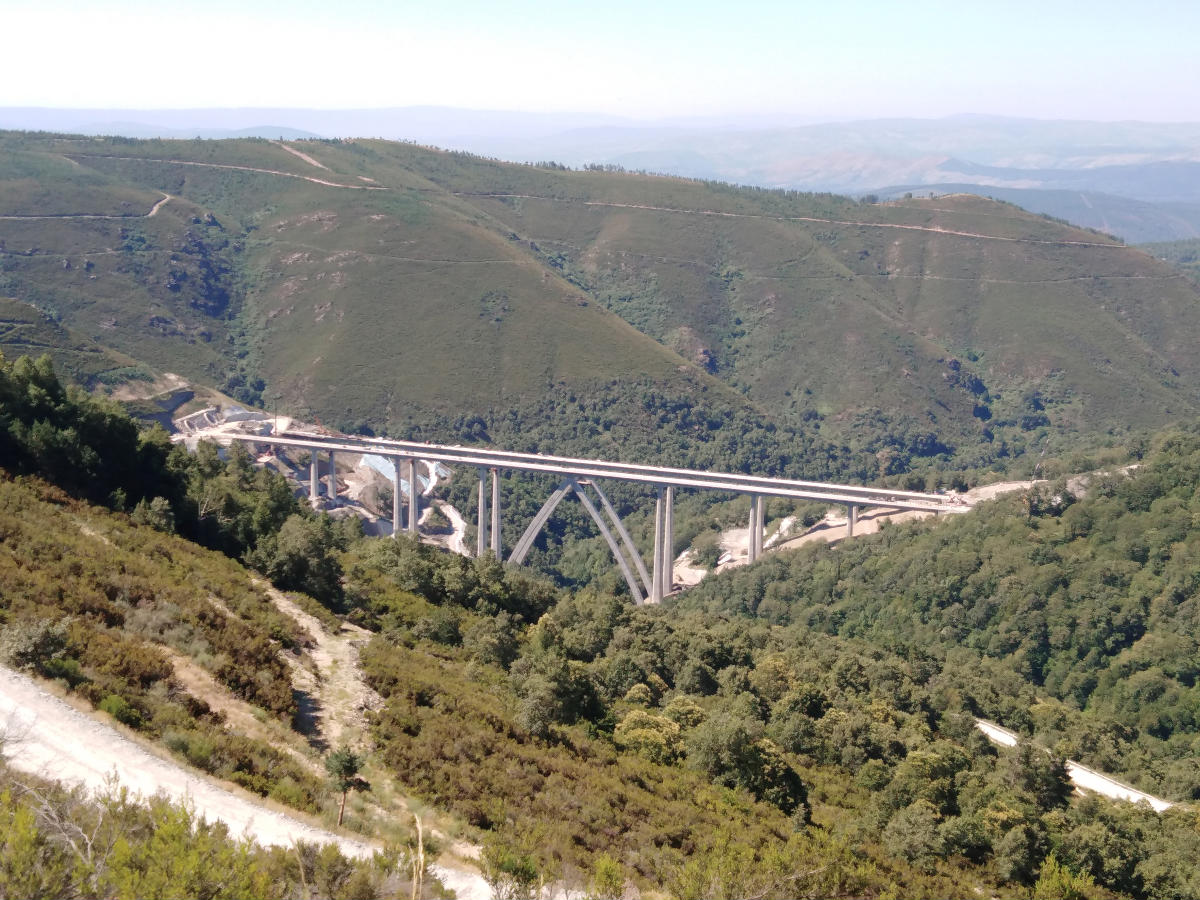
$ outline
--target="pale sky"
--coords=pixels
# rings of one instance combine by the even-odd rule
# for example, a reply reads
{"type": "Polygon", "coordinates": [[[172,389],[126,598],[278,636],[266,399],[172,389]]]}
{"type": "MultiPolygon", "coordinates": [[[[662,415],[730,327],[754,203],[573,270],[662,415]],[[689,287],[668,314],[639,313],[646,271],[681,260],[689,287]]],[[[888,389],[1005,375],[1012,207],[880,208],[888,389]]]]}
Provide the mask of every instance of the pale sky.
{"type": "Polygon", "coordinates": [[[145,109],[219,107],[372,108],[433,105],[480,109],[608,113],[638,118],[742,114],[845,118],[892,116],[934,117],[960,113],[1103,120],[1200,121],[1200,3],[1188,0],[1070,2],[1013,0],[934,2],[857,2],[850,0],[733,2],[626,0],[584,3],[447,0],[442,1],[178,0],[0,0],[0,105],[145,109]]]}

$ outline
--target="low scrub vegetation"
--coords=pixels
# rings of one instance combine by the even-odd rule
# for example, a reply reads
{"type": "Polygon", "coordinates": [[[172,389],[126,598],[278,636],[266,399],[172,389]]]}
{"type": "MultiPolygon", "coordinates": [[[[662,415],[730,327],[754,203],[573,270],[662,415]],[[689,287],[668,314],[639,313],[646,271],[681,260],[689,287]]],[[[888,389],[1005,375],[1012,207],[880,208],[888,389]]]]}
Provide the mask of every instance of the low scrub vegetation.
{"type": "Polygon", "coordinates": [[[316,895],[343,900],[360,900],[386,894],[399,897],[406,884],[396,871],[403,871],[398,854],[363,861],[345,858],[336,847],[299,844],[290,848],[264,848],[248,838],[231,835],[223,824],[210,822],[191,808],[156,796],[147,803],[114,785],[91,793],[20,774],[0,764],[0,890],[0,898],[110,898],[128,900],[145,897],[230,898],[234,900],[292,900],[316,895]]]}
{"type": "MultiPolygon", "coordinates": [[[[191,763],[299,808],[312,810],[340,795],[280,750],[223,729],[222,717],[176,682],[172,654],[187,655],[237,696],[288,723],[294,711],[285,654],[307,638],[258,591],[231,555],[256,565],[283,587],[309,591],[327,610],[375,632],[360,654],[364,675],[384,701],[370,716],[374,763],[481,839],[486,875],[500,893],[516,894],[554,883],[616,897],[630,886],[680,896],[1110,896],[1193,897],[1200,822],[1189,804],[1165,812],[1073,796],[1064,761],[1067,754],[1132,773],[1180,798],[1194,798],[1191,656],[1193,504],[1200,446],[1190,431],[1162,435],[1134,471],[1097,478],[1079,500],[1064,482],[943,523],[896,528],[840,548],[805,548],[710,580],[668,605],[638,608],[594,587],[572,591],[488,557],[473,561],[401,539],[367,539],[300,511],[277,477],[257,471],[244,454],[182,456],[83,396],[59,388],[44,363],[0,366],[0,420],[15,463],[0,480],[0,648],[6,663],[56,680],[126,726],[158,739],[191,763]],[[89,455],[112,445],[140,455],[152,474],[140,488],[89,455]],[[1015,750],[996,750],[973,726],[976,713],[996,717],[1034,738],[1015,750]],[[64,458],[90,464],[105,494],[71,478],[52,486],[64,458]],[[76,417],[110,416],[115,429],[76,430],[76,417]]],[[[162,802],[130,816],[128,846],[99,875],[63,867],[70,850],[55,837],[33,792],[0,794],[0,810],[48,890],[69,875],[77,893],[116,896],[180,883],[134,841],[177,833],[172,859],[222,861],[239,892],[283,896],[295,891],[287,856],[249,848],[162,802]]],[[[383,871],[346,867],[332,852],[322,865],[344,874],[328,894],[375,890],[383,871]]],[[[79,816],[113,799],[73,797],[79,816]]],[[[352,788],[351,767],[338,765],[338,793],[352,788]]]]}

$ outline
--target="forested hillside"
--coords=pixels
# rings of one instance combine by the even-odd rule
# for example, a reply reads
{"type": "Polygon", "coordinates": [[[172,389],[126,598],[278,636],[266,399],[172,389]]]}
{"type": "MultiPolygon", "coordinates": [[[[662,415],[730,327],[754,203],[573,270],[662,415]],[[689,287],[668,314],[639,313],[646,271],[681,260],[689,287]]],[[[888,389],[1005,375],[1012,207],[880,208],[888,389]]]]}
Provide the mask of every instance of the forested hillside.
{"type": "MultiPolygon", "coordinates": [[[[34,305],[82,335],[165,370],[343,428],[410,435],[438,418],[499,420],[538,405],[546,391],[561,388],[589,398],[617,378],[652,384],[668,396],[706,394],[709,406],[878,454],[880,469],[894,474],[949,461],[960,467],[1001,465],[1023,453],[1105,440],[1110,430],[1160,426],[1200,408],[1200,371],[1190,350],[1200,336],[1196,287],[1160,262],[1110,239],[973,196],[865,204],[834,196],[776,192],[628,173],[516,165],[383,141],[137,141],[4,133],[0,181],[0,293],[34,305]]],[[[550,433],[575,426],[565,416],[537,424],[550,433]]]]}
{"type": "Polygon", "coordinates": [[[835,548],[813,546],[772,557],[757,566],[706,581],[679,601],[682,607],[803,625],[817,631],[859,638],[901,651],[929,653],[957,671],[956,701],[975,713],[994,717],[1060,751],[1179,798],[1200,799],[1200,769],[1194,753],[1200,729],[1200,693],[1196,669],[1198,512],[1196,486],[1200,478],[1200,440],[1195,427],[1161,434],[1140,463],[1081,482],[1056,482],[979,507],[973,514],[942,523],[903,526],[835,548]]]}
{"type": "MultiPolygon", "coordinates": [[[[1164,435],[1131,478],[1114,475],[1076,503],[1059,488],[928,526],[895,529],[840,549],[782,554],[709,583],[669,605],[638,608],[592,589],[572,593],[488,558],[472,561],[400,539],[363,539],[304,512],[247,458],[170,452],[111,407],[60,385],[46,362],[18,361],[0,368],[0,429],[9,470],[0,484],[0,590],[7,662],[42,675],[195,764],[297,808],[328,807],[335,797],[303,764],[232,727],[179,687],[173,665],[187,656],[268,718],[292,728],[292,683],[285,657],[301,639],[228,556],[240,557],[284,587],[308,590],[335,614],[374,632],[361,657],[362,672],[384,701],[371,720],[373,764],[482,844],[485,873],[507,891],[552,881],[612,897],[631,885],[676,896],[1027,896],[1192,897],[1198,833],[1194,805],[1162,813],[1072,796],[1062,758],[1067,751],[1119,768],[1178,797],[1195,797],[1191,657],[1190,507],[1200,451],[1194,435],[1164,435]],[[994,715],[1051,745],[997,751],[973,727],[974,713],[994,715]],[[138,458],[150,480],[109,461],[138,458]],[[224,553],[202,549],[179,535],[190,534],[224,553]]],[[[26,801],[3,799],[0,808],[52,865],[57,840],[26,801]]],[[[242,856],[239,871],[283,896],[296,889],[279,857],[242,856]]],[[[355,884],[365,897],[383,884],[368,871],[355,884]]]]}

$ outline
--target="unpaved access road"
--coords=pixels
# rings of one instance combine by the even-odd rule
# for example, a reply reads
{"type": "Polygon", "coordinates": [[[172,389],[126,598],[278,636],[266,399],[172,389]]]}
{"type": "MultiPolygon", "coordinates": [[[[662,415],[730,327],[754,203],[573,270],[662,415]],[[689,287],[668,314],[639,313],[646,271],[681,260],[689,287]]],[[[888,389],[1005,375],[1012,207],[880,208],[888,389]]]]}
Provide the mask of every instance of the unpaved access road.
{"type": "Polygon", "coordinates": [[[150,218],[156,216],[160,209],[171,200],[175,198],[171,195],[163,192],[163,197],[153,205],[151,209],[144,215],[134,214],[64,214],[42,215],[0,215],[0,220],[9,221],[41,220],[80,219],[117,219],[150,218]]]}
{"type": "Polygon", "coordinates": [[[366,842],[327,831],[289,815],[268,808],[150,752],[115,729],[72,707],[24,675],[0,666],[0,723],[6,734],[4,751],[10,765],[19,770],[97,790],[115,773],[122,785],[146,797],[159,792],[177,801],[190,801],[206,819],[223,821],[235,835],[245,835],[264,845],[288,846],[297,841],[337,844],[346,856],[369,857],[376,849],[366,842]]]}
{"type": "MultiPolygon", "coordinates": [[[[1115,779],[1070,760],[1065,763],[1069,778],[1079,791],[1090,791],[1113,799],[1136,803],[1143,802],[1147,803],[1157,812],[1162,812],[1175,804],[1138,790],[1115,779]]],[[[1007,747],[1015,747],[1019,742],[1019,736],[1014,732],[986,720],[976,719],[975,726],[993,743],[1007,747]]]]}
{"type": "MultiPolygon", "coordinates": [[[[378,848],[368,842],[332,832],[309,823],[296,816],[266,807],[261,800],[230,790],[167,759],[160,758],[114,728],[70,706],[25,675],[0,666],[0,732],[4,737],[3,752],[9,764],[18,770],[94,790],[103,789],[114,774],[122,786],[145,797],[161,793],[178,802],[190,802],[205,819],[223,821],[234,835],[244,835],[263,845],[290,846],[299,841],[322,844],[335,843],[346,856],[369,858],[378,848]]],[[[490,900],[491,890],[479,874],[452,863],[429,865],[429,872],[464,900],[490,900]]]]}

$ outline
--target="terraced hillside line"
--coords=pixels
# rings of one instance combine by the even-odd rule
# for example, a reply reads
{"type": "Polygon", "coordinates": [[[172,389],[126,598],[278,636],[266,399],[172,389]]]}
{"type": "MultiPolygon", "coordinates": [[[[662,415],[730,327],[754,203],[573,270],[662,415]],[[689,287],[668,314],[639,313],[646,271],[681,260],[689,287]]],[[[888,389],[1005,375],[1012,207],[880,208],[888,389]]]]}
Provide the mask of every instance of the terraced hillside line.
{"type": "Polygon", "coordinates": [[[879,228],[926,232],[944,235],[1013,243],[1056,246],[1089,247],[1124,250],[1129,248],[1121,244],[1101,242],[1055,240],[999,236],[930,226],[896,223],[863,222],[804,216],[777,216],[764,214],[738,213],[716,210],[678,208],[651,205],[509,193],[473,192],[449,192],[455,196],[506,199],[519,199],[608,208],[628,209],[702,216],[787,222],[805,222],[867,228],[879,228]]]}
{"type": "Polygon", "coordinates": [[[55,220],[79,219],[94,220],[118,220],[138,218],[150,218],[156,216],[160,209],[175,197],[164,192],[161,200],[157,201],[146,214],[69,214],[47,215],[0,215],[0,220],[7,221],[55,220]]]}
{"type": "Polygon", "coordinates": [[[323,164],[309,155],[280,141],[272,141],[271,143],[292,154],[298,158],[311,165],[322,170],[329,171],[328,167],[323,164]]]}
{"type": "Polygon", "coordinates": [[[363,679],[358,665],[359,647],[370,639],[370,633],[361,627],[344,622],[338,632],[332,633],[315,617],[305,611],[280,591],[262,582],[255,582],[265,590],[278,610],[298,623],[311,637],[315,645],[309,654],[317,669],[315,677],[298,664],[293,666],[293,678],[302,692],[310,694],[315,702],[311,715],[312,739],[330,749],[344,745],[368,748],[371,742],[364,711],[382,704],[381,698],[363,679]]]}
{"type": "Polygon", "coordinates": [[[126,157],[97,154],[77,154],[79,158],[137,162],[148,162],[250,172],[298,179],[321,185],[352,190],[377,191],[386,191],[391,189],[383,186],[359,185],[352,185],[334,182],[310,176],[263,168],[228,164],[208,163],[184,160],[141,157],[126,157]]]}

